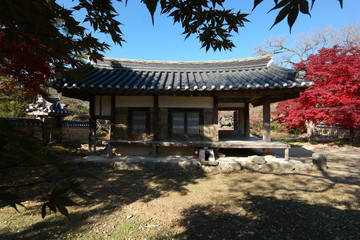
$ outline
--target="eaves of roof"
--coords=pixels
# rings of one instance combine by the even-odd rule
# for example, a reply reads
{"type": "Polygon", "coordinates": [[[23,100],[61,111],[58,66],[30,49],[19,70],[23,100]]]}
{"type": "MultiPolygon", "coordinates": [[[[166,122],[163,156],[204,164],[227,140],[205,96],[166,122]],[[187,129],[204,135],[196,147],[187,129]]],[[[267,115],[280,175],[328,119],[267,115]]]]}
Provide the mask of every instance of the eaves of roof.
{"type": "Polygon", "coordinates": [[[305,70],[301,69],[300,70],[288,69],[275,65],[269,56],[260,57],[222,61],[190,62],[173,62],[151,61],[127,60],[107,58],[97,63],[89,63],[86,68],[86,75],[85,79],[75,79],[67,77],[56,82],[55,87],[59,89],[64,89],[77,91],[88,89],[115,90],[128,91],[184,91],[194,92],[205,91],[226,91],[256,89],[306,88],[314,83],[305,79],[305,70]]]}

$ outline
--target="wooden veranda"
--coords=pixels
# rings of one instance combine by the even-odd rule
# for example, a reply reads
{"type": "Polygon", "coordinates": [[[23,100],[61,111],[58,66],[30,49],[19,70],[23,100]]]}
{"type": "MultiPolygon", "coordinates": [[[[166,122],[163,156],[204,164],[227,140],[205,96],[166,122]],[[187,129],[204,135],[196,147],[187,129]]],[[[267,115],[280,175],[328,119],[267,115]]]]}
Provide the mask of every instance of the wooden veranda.
{"type": "Polygon", "coordinates": [[[195,147],[202,148],[206,147],[216,149],[224,148],[245,149],[284,149],[284,159],[289,161],[289,150],[291,146],[288,144],[277,142],[266,142],[259,138],[253,137],[248,138],[234,139],[222,139],[218,142],[200,141],[142,141],[120,140],[112,140],[108,141],[110,150],[112,145],[119,145],[117,144],[125,145],[129,144],[130,145],[147,146],[153,148],[153,155],[157,156],[158,151],[157,150],[158,147],[195,147]]]}

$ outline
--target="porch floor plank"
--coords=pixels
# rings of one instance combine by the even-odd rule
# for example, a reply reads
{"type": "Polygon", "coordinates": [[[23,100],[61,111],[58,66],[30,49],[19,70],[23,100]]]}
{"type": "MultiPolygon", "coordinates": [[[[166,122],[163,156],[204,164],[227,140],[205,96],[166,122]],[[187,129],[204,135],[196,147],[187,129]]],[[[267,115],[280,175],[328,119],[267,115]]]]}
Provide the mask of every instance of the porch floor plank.
{"type": "Polygon", "coordinates": [[[110,140],[109,143],[112,144],[131,144],[147,146],[155,146],[178,147],[201,147],[224,148],[268,148],[285,149],[289,149],[290,145],[284,143],[276,142],[265,142],[259,138],[244,138],[240,139],[222,139],[218,142],[200,141],[190,141],[186,140],[180,141],[142,141],[120,140],[110,140]]]}

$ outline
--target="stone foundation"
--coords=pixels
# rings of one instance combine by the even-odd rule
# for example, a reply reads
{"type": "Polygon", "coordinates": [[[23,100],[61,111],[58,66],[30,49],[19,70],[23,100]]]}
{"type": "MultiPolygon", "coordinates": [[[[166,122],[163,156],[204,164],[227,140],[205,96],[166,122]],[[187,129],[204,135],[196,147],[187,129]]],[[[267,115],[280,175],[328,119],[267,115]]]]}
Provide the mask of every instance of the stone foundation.
{"type": "Polygon", "coordinates": [[[228,172],[244,170],[247,171],[257,171],[262,172],[283,171],[287,172],[291,171],[300,172],[308,172],[312,170],[312,166],[309,164],[293,160],[287,161],[270,156],[263,157],[259,156],[251,156],[247,158],[233,157],[224,157],[216,160],[217,164],[207,164],[191,157],[159,157],[155,158],[138,156],[124,157],[119,157],[107,158],[103,156],[88,156],[81,159],[77,159],[73,161],[81,167],[88,168],[86,167],[95,168],[106,168],[118,170],[144,170],[148,169],[153,170],[179,170],[192,171],[196,170],[208,172],[228,172]]]}

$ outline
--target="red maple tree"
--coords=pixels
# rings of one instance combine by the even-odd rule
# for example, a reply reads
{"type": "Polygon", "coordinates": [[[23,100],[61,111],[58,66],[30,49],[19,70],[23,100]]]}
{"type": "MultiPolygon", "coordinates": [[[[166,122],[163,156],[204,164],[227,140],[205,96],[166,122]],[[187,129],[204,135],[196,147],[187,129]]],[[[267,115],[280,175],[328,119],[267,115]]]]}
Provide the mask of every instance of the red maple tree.
{"type": "Polygon", "coordinates": [[[302,62],[294,65],[294,68],[306,67],[307,71],[307,79],[312,80],[315,84],[301,94],[299,98],[278,103],[275,113],[276,117],[276,121],[285,125],[287,129],[294,128],[305,130],[306,126],[306,122],[312,122],[316,124],[322,123],[328,125],[341,125],[348,128],[356,127],[360,126],[360,48],[349,46],[336,46],[329,48],[323,48],[316,54],[309,56],[308,60],[302,62]]]}
{"type": "Polygon", "coordinates": [[[114,42],[119,44],[123,41],[119,27],[120,23],[114,19],[114,9],[109,6],[111,0],[103,1],[78,1],[75,7],[68,9],[59,4],[54,1],[32,0],[23,1],[21,0],[2,0],[0,3],[0,79],[1,92],[14,91],[21,91],[28,95],[44,94],[45,89],[48,85],[48,81],[54,78],[55,72],[61,72],[65,67],[78,68],[83,65],[82,58],[83,54],[87,54],[88,58],[95,61],[103,57],[100,53],[109,48],[108,43],[102,43],[91,34],[81,23],[74,18],[73,13],[85,9],[86,11],[85,22],[88,21],[94,31],[101,32],[109,34],[114,42]]]}

